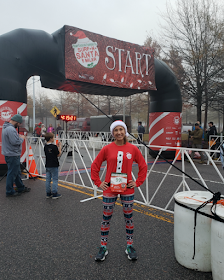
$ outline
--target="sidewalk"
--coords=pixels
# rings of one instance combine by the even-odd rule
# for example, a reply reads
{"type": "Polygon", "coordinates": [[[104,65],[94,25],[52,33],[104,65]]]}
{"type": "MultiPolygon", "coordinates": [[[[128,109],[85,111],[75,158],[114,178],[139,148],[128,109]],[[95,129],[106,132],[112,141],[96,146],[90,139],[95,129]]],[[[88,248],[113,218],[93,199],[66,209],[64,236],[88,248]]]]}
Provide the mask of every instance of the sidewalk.
{"type": "Polygon", "coordinates": [[[95,279],[102,280],[119,279],[142,280],[146,279],[159,280],[191,280],[212,279],[211,273],[203,273],[190,270],[183,267],[176,262],[174,254],[173,237],[173,215],[139,205],[135,205],[134,218],[135,225],[134,246],[140,258],[135,262],[129,261],[124,253],[125,247],[125,227],[123,215],[119,199],[115,209],[111,224],[108,246],[109,254],[104,262],[97,263],[93,260],[100,244],[100,226],[102,215],[102,199],[97,199],[82,203],[79,201],[92,196],[92,191],[84,188],[60,183],[59,190],[63,197],[55,200],[45,198],[45,181],[38,179],[25,181],[25,185],[32,188],[31,193],[24,193],[18,198],[5,198],[5,177],[0,183],[0,203],[1,207],[0,216],[0,279],[31,280],[64,280],[95,279]]]}

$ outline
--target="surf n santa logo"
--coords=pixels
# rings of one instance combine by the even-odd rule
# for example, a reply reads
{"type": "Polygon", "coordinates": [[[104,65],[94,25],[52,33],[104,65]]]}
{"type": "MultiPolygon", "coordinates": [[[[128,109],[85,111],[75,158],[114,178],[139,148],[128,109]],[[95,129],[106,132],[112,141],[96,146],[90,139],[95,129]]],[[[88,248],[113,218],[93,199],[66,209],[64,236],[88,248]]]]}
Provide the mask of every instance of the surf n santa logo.
{"type": "Polygon", "coordinates": [[[10,120],[13,115],[13,110],[9,107],[2,107],[0,110],[0,116],[1,120],[6,121],[10,121],[10,120]]]}
{"type": "Polygon", "coordinates": [[[174,124],[178,125],[180,121],[180,120],[179,116],[175,116],[173,121],[174,123],[174,124]]]}
{"type": "Polygon", "coordinates": [[[87,38],[84,32],[83,31],[79,31],[75,33],[77,34],[70,33],[70,35],[78,38],[76,44],[72,44],[72,46],[74,49],[74,53],[77,60],[80,64],[86,68],[92,68],[96,66],[98,64],[99,60],[99,51],[97,47],[97,42],[94,42],[87,38]]]}

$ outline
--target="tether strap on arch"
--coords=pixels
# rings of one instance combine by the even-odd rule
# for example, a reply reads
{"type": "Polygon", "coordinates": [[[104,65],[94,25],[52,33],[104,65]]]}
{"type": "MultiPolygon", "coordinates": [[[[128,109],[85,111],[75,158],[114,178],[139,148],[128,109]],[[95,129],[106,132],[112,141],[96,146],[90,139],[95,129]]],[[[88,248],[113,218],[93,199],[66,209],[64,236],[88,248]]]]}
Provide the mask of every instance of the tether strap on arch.
{"type": "Polygon", "coordinates": [[[221,197],[221,193],[220,192],[216,192],[210,200],[206,201],[199,206],[199,207],[195,209],[188,206],[179,202],[175,199],[174,199],[176,204],[180,206],[195,212],[194,217],[194,251],[192,259],[194,259],[195,255],[196,235],[197,215],[198,213],[202,215],[220,222],[224,223],[224,219],[223,219],[216,214],[215,211],[213,214],[212,209],[212,208],[215,204],[216,206],[219,199],[220,201],[221,197]],[[208,214],[200,211],[200,209],[201,209],[206,206],[206,205],[211,202],[213,202],[211,209],[211,212],[213,215],[208,214]]]}
{"type": "MultiPolygon", "coordinates": [[[[199,185],[214,195],[214,192],[206,187],[191,176],[172,163],[170,162],[164,157],[160,154],[159,153],[159,158],[163,159],[165,161],[176,169],[180,172],[185,175],[197,184],[199,185]]],[[[75,86],[68,80],[66,80],[68,84],[69,84],[73,87],[76,92],[79,92],[79,94],[89,102],[103,114],[109,119],[112,121],[114,121],[113,118],[112,118],[109,116],[96,105],[90,100],[82,93],[77,90],[75,86]]],[[[136,138],[132,133],[129,133],[134,139],[138,141],[143,145],[155,155],[157,155],[155,151],[153,150],[142,141],[141,140],[136,138]]]]}

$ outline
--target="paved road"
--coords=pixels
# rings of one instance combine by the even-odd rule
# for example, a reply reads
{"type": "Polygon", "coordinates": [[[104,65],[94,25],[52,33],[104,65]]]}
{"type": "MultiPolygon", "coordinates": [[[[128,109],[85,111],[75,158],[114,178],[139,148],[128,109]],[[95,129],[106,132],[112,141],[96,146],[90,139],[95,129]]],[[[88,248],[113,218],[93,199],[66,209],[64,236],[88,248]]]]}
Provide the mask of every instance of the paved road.
{"type": "Polygon", "coordinates": [[[100,240],[100,225],[102,214],[102,199],[96,199],[80,204],[80,200],[93,196],[91,190],[60,183],[59,192],[64,196],[57,200],[45,199],[45,182],[39,179],[25,181],[25,185],[31,187],[32,191],[16,198],[5,198],[5,178],[0,183],[0,223],[0,279],[33,280],[61,280],[100,279],[104,280],[117,279],[121,280],[125,279],[180,280],[193,280],[212,279],[211,273],[203,273],[190,270],[183,267],[176,262],[174,254],[173,229],[173,215],[139,205],[135,205],[134,217],[135,227],[134,244],[139,256],[136,262],[129,261],[124,253],[125,247],[125,226],[120,202],[116,205],[111,224],[111,228],[108,245],[109,254],[104,262],[96,263],[94,259],[100,240]]]}

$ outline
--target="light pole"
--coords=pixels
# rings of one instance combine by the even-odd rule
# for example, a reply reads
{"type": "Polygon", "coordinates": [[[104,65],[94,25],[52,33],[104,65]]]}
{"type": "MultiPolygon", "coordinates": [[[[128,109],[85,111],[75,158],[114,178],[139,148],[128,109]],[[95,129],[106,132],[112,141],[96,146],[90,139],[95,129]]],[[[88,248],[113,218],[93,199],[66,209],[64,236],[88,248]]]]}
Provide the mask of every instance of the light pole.
{"type": "Polygon", "coordinates": [[[35,130],[35,86],[34,75],[33,78],[33,133],[35,130]]]}
{"type": "Polygon", "coordinates": [[[123,97],[123,122],[125,122],[125,97],[123,97]]]}

